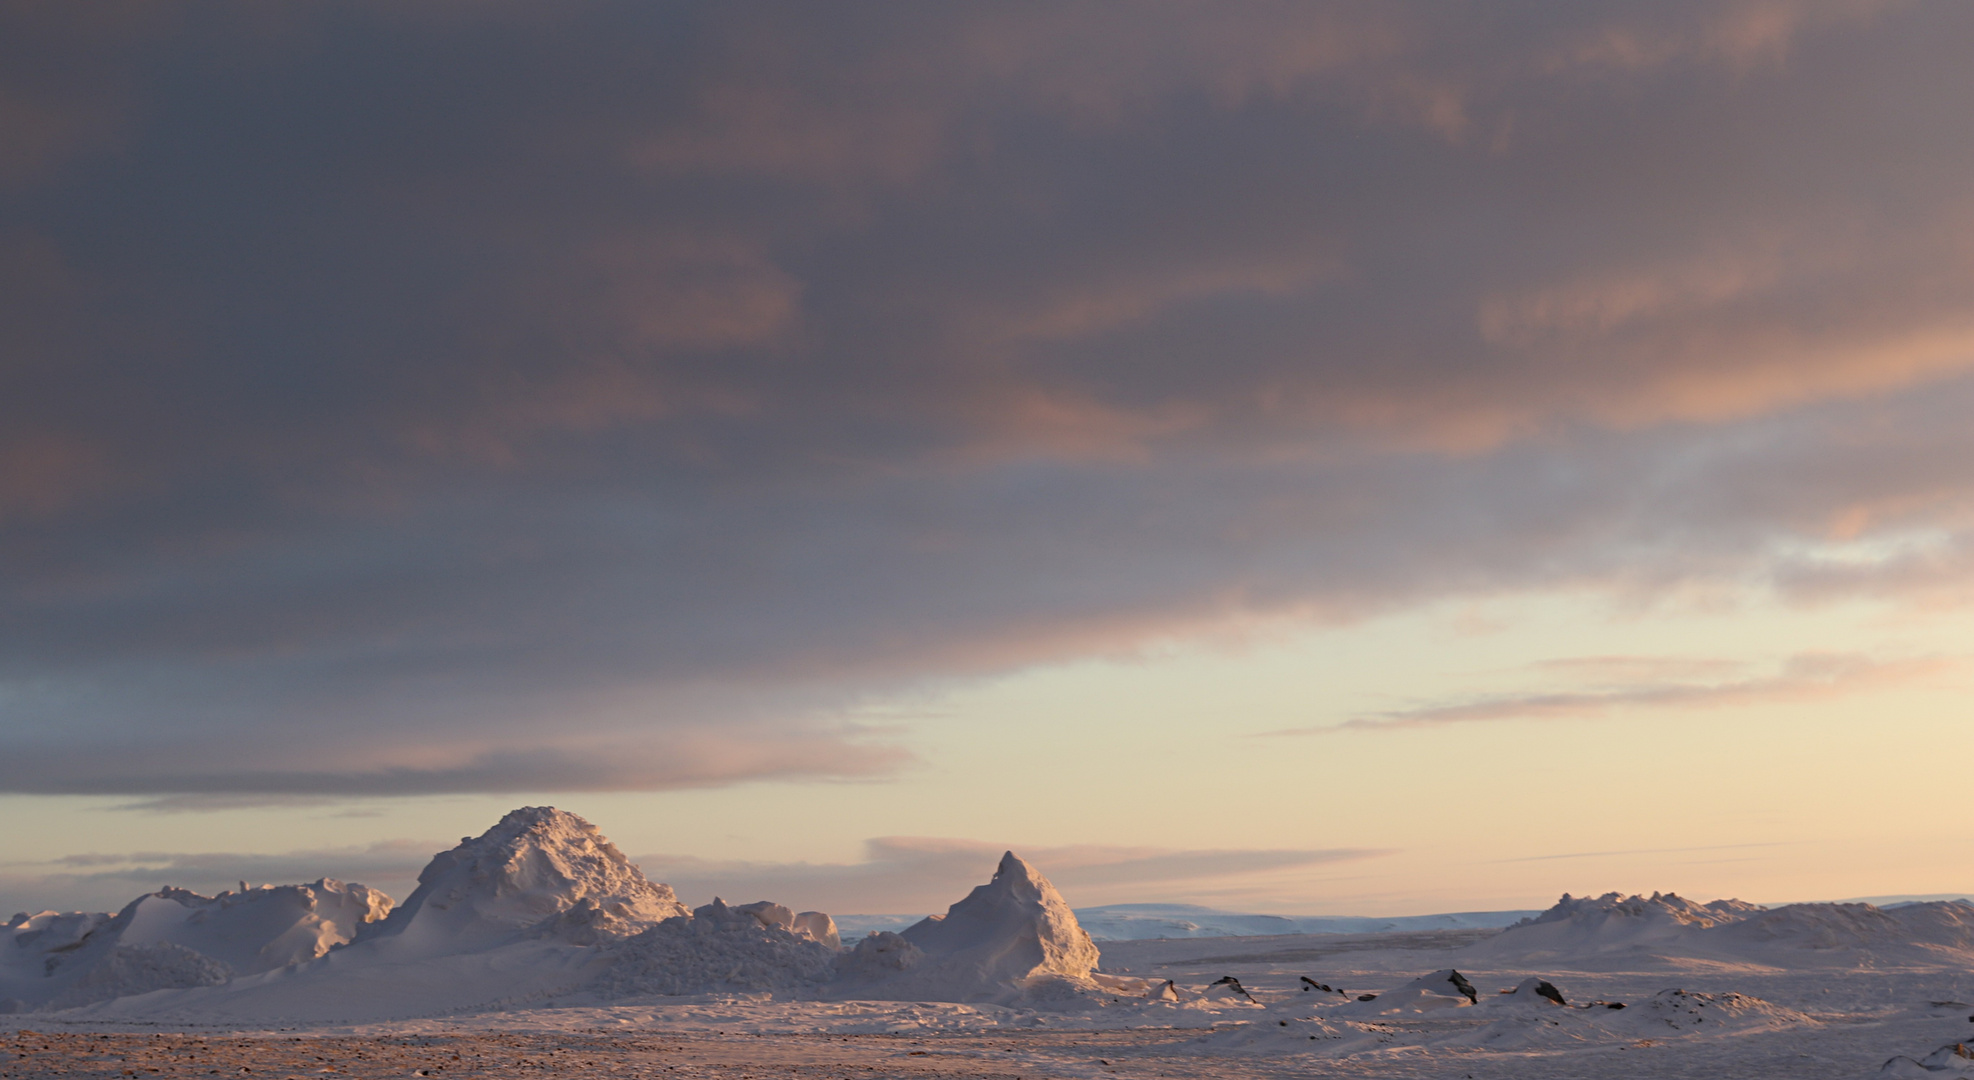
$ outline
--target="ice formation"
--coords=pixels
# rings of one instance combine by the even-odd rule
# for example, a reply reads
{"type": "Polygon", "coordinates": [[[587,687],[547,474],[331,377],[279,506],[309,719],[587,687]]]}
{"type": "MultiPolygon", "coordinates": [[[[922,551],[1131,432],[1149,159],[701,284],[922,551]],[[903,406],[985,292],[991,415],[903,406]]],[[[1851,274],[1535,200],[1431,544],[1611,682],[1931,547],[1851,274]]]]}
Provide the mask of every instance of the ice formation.
{"type": "Polygon", "coordinates": [[[325,878],[309,884],[265,886],[206,897],[188,890],[167,888],[132,901],[107,929],[121,946],[142,946],[169,943],[187,948],[224,964],[236,973],[251,974],[318,957],[352,939],[362,927],[385,917],[391,909],[391,899],[378,890],[325,878]]]}
{"type": "Polygon", "coordinates": [[[896,934],[870,934],[844,962],[846,976],[887,980],[885,992],[931,1001],[1006,1001],[1017,997],[1064,996],[1096,988],[1089,976],[1101,960],[1097,948],[1059,892],[1046,878],[1011,852],[1005,853],[990,881],[950,907],[947,914],[930,916],[896,934]]]}
{"type": "Polygon", "coordinates": [[[361,927],[384,916],[392,905],[387,895],[362,885],[323,879],[310,884],[259,887],[210,897],[171,886],[135,899],[115,915],[88,913],[18,915],[6,927],[12,932],[0,964],[0,980],[14,999],[56,1008],[153,990],[219,984],[236,975],[262,972],[313,959],[350,940],[361,927]]]}
{"type": "Polygon", "coordinates": [[[435,857],[420,874],[416,890],[383,920],[364,926],[354,939],[359,943],[393,939],[396,952],[434,955],[484,949],[522,934],[564,938],[581,945],[635,934],[663,920],[688,913],[668,886],[653,883],[592,825],[577,815],[549,807],[525,807],[511,812],[487,832],[435,857]]]}

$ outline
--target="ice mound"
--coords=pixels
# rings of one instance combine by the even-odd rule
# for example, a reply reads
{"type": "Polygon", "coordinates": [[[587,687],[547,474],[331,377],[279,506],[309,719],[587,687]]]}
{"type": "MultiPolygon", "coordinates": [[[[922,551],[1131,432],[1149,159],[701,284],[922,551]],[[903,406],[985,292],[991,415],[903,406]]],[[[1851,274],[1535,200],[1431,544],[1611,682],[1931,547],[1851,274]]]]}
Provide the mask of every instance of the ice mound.
{"type": "Polygon", "coordinates": [[[611,958],[611,967],[591,988],[596,997],[611,999],[650,994],[677,995],[721,991],[810,992],[833,977],[837,950],[835,944],[817,940],[806,927],[797,932],[795,915],[784,906],[763,902],[731,908],[716,897],[713,903],[694,910],[691,915],[672,918],[604,948],[611,958]]]}
{"type": "Polygon", "coordinates": [[[1525,979],[1512,990],[1491,999],[1487,1004],[1548,1009],[1567,1005],[1567,1001],[1558,988],[1548,980],[1533,976],[1525,979]]]}
{"type": "Polygon", "coordinates": [[[1904,1056],[1895,1057],[1885,1062],[1877,1075],[1885,1080],[1949,1080],[1953,1077],[1974,1077],[1974,1049],[1960,1043],[1943,1046],[1919,1060],[1904,1056]]]}
{"type": "Polygon", "coordinates": [[[1413,1014],[1475,1005],[1479,994],[1470,982],[1456,969],[1443,969],[1415,979],[1392,990],[1378,994],[1371,1001],[1357,1000],[1328,1009],[1328,1014],[1358,1015],[1386,1015],[1413,1014]]]}
{"type": "Polygon", "coordinates": [[[652,882],[590,823],[576,815],[550,807],[525,807],[511,812],[487,832],[435,857],[420,874],[418,888],[384,920],[363,926],[355,941],[392,942],[395,952],[434,955],[482,949],[523,934],[564,939],[581,945],[635,934],[666,919],[688,914],[669,887],[652,882]]]}
{"type": "Polygon", "coordinates": [[[988,883],[977,887],[941,916],[930,916],[896,935],[882,932],[868,936],[845,959],[839,970],[850,981],[884,980],[885,986],[864,989],[891,997],[957,1002],[1068,998],[1097,988],[1090,978],[1101,957],[1067,903],[1047,878],[1008,851],[988,883]]]}

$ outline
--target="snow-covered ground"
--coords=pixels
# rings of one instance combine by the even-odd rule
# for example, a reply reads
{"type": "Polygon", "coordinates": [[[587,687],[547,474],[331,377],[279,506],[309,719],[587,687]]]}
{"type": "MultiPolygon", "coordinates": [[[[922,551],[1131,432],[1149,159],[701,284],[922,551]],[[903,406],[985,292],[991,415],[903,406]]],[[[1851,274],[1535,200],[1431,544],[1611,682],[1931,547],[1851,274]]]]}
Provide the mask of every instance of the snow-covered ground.
{"type": "MultiPolygon", "coordinates": [[[[1366,932],[1295,931],[1263,936],[1161,936],[1096,942],[1043,874],[1011,853],[945,915],[862,935],[843,948],[833,919],[767,902],[684,909],[666,886],[648,881],[587,821],[549,808],[528,808],[434,859],[402,906],[365,887],[334,882],[240,890],[209,898],[170,889],[138,899],[115,915],[42,913],[12,920],[0,943],[0,1031],[262,1032],[329,1040],[460,1039],[459,1047],[582,1037],[593,1055],[644,1053],[661,1033],[763,1075],[800,1075],[812,1067],[972,1076],[1013,1064],[1018,1075],[1161,1075],[1885,1077],[1974,1076],[1974,996],[1974,903],[1806,904],[1773,908],[1673,896],[1570,898],[1504,928],[1476,915],[1378,921],[1366,932]]],[[[1152,921],[1200,911],[1135,905],[1098,913],[1152,921]]]]}

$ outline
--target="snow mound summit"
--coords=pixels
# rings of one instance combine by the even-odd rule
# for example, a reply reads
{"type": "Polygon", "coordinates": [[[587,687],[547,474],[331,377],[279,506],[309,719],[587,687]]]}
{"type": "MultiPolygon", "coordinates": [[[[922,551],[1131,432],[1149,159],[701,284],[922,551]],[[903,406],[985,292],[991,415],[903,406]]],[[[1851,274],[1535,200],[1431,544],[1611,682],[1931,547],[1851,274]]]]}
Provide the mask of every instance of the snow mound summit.
{"type": "Polygon", "coordinates": [[[399,949],[436,954],[473,950],[522,935],[558,937],[580,944],[635,934],[663,920],[689,914],[668,886],[652,882],[592,825],[579,816],[550,807],[526,807],[512,811],[487,832],[435,857],[420,874],[418,888],[383,921],[363,927],[356,942],[396,940],[399,949]]]}

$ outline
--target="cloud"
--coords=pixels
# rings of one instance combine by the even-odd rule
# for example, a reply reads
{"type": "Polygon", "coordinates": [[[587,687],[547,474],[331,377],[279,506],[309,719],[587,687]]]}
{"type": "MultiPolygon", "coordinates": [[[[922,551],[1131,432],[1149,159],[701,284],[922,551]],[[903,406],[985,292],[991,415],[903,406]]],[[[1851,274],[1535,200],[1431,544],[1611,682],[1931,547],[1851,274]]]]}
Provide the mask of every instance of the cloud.
{"type": "MultiPolygon", "coordinates": [[[[834,913],[928,913],[943,910],[990,876],[1006,845],[962,839],[889,837],[867,841],[865,860],[854,863],[764,863],[656,855],[634,859],[652,879],[670,883],[691,904],[705,903],[716,893],[733,902],[764,898],[834,913]]],[[[398,839],[358,846],[267,854],[154,852],[78,853],[37,864],[0,864],[0,904],[38,906],[59,903],[115,910],[136,896],[171,884],[213,894],[245,880],[251,884],[311,881],[328,876],[381,888],[400,901],[413,889],[418,872],[448,843],[398,839]]],[[[1017,847],[1018,853],[1038,867],[1079,904],[1237,893],[1259,881],[1340,862],[1377,857],[1388,852],[1364,849],[1302,850],[1184,850],[1118,846],[1017,847]]]]}
{"type": "MultiPolygon", "coordinates": [[[[1806,654],[1789,658],[1771,675],[1712,682],[1651,681],[1583,691],[1550,691],[1471,698],[1351,718],[1339,724],[1296,728],[1262,733],[1266,736],[1314,735],[1343,731],[1424,728],[1449,724],[1511,720],[1591,719],[1626,710],[1692,711],[1815,700],[1907,683],[1956,669],[1958,662],[1935,658],[1883,662],[1856,655],[1806,654]]],[[[1607,658],[1594,658],[1602,666],[1607,658]]]]}
{"type": "Polygon", "coordinates": [[[717,893],[730,900],[768,898],[836,913],[930,913],[942,911],[989,877],[1003,850],[1009,848],[1043,872],[1078,906],[1155,899],[1165,901],[1237,894],[1261,881],[1335,863],[1378,857],[1390,852],[1368,849],[1248,850],[1231,849],[1189,850],[1093,845],[1039,847],[942,838],[886,837],[867,841],[864,861],[842,864],[736,862],[652,855],[637,860],[650,876],[667,882],[697,903],[717,893]]]}
{"type": "MultiPolygon", "coordinates": [[[[359,748],[357,755],[324,754],[325,759],[356,757],[342,768],[244,769],[236,760],[228,770],[213,770],[206,764],[214,750],[197,744],[159,747],[138,769],[123,759],[96,760],[96,755],[63,750],[26,750],[0,764],[0,786],[10,791],[41,794],[148,794],[161,796],[126,808],[180,812],[276,803],[303,803],[391,795],[484,792],[661,790],[725,785],[750,780],[840,780],[888,776],[912,760],[908,751],[894,745],[866,744],[839,735],[779,730],[752,735],[726,731],[662,734],[635,745],[592,745],[579,751],[563,746],[531,746],[474,753],[462,760],[423,767],[377,761],[377,748],[359,748]]],[[[389,747],[389,756],[401,755],[401,748],[389,747]]],[[[459,756],[450,746],[443,757],[459,756]]]]}
{"type": "Polygon", "coordinates": [[[53,903],[88,910],[116,911],[136,897],[171,885],[211,895],[245,881],[252,885],[309,882],[325,877],[364,883],[402,900],[415,885],[416,877],[435,852],[448,848],[450,844],[396,839],[349,847],[297,851],[279,854],[151,852],[109,853],[76,853],[47,862],[0,864],[0,906],[39,910],[53,903]]]}
{"type": "Polygon", "coordinates": [[[1969,593],[1974,401],[1974,165],[1956,104],[1974,95],[1963,7],[1744,2],[1457,11],[1430,4],[1167,6],[1121,18],[1107,5],[853,10],[644,4],[232,7],[193,21],[152,6],[0,9],[0,222],[0,790],[186,797],[672,787],[881,777],[911,762],[906,734],[846,729],[841,717],[886,693],[1199,633],[1231,620],[1346,619],[1454,596],[1569,587],[1651,596],[1684,582],[1763,590],[1781,601],[1959,602],[1969,593]],[[1818,554],[1900,535],[1950,538],[1867,566],[1818,554]]]}

